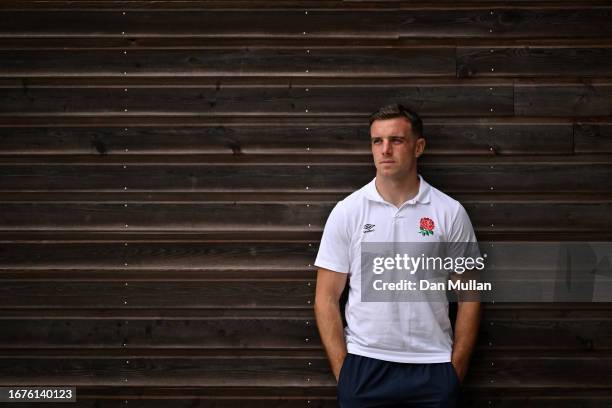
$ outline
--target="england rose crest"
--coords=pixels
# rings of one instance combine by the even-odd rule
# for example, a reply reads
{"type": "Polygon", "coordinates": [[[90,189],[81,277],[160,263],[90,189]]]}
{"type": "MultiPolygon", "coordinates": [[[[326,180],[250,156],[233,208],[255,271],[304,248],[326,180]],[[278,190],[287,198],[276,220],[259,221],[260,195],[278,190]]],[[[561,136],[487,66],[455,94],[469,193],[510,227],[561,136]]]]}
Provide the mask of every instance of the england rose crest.
{"type": "Polygon", "coordinates": [[[430,218],[424,217],[420,219],[420,231],[419,231],[422,236],[426,236],[433,235],[433,231],[435,226],[434,222],[430,218]]]}

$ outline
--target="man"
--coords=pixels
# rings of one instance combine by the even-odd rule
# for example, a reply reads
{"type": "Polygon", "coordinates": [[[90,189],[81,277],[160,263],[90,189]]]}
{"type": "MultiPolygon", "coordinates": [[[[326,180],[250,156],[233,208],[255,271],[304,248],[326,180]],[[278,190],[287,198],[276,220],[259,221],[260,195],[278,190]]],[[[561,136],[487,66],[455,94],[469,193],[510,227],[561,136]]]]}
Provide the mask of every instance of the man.
{"type": "Polygon", "coordinates": [[[328,218],[315,264],[318,268],[315,308],[318,329],[334,375],[338,383],[338,400],[341,407],[455,407],[459,396],[460,385],[466,373],[470,356],[475,343],[480,319],[480,302],[459,302],[453,342],[453,335],[448,316],[448,302],[434,304],[426,302],[363,302],[361,298],[360,278],[361,266],[360,253],[361,243],[378,241],[417,242],[424,240],[431,242],[476,242],[473,229],[466,212],[458,202],[428,184],[417,172],[417,160],[423,153],[426,144],[419,115],[398,104],[381,108],[370,116],[371,147],[377,176],[368,184],[338,203],[328,218]],[[349,275],[349,296],[345,312],[348,327],[344,330],[340,313],[339,300],[347,280],[349,275]]]}

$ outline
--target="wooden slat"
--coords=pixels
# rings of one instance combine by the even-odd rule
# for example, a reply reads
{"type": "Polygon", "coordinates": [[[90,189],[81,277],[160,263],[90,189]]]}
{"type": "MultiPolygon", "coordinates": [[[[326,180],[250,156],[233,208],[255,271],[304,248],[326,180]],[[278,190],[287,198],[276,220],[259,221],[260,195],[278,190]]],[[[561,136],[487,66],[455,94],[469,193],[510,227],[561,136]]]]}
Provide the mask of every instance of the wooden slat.
{"type": "Polygon", "coordinates": [[[43,307],[50,308],[111,308],[123,305],[131,307],[204,308],[310,308],[314,300],[314,283],[302,281],[244,281],[136,282],[32,282],[4,281],[0,290],[0,307],[5,308],[43,307]]]}
{"type": "Polygon", "coordinates": [[[420,49],[465,47],[492,47],[496,48],[519,47],[563,47],[586,48],[609,47],[611,43],[610,37],[588,37],[580,38],[548,37],[502,38],[484,37],[434,37],[430,38],[410,37],[389,38],[385,37],[320,37],[310,38],[306,37],[248,37],[244,38],[234,37],[194,37],[187,35],[170,37],[166,36],[127,37],[123,36],[117,37],[0,37],[0,50],[37,50],[41,51],[57,50],[113,50],[117,51],[176,50],[253,49],[301,49],[305,50],[328,49],[347,50],[395,48],[408,52],[420,49]]]}
{"type": "MultiPolygon", "coordinates": [[[[330,191],[350,193],[371,181],[374,173],[371,164],[335,165],[300,164],[283,166],[261,164],[239,165],[141,165],[131,164],[125,168],[121,165],[95,166],[76,165],[42,165],[33,167],[28,165],[4,165],[0,167],[0,191],[114,191],[219,192],[223,191],[264,192],[321,192],[330,191]]],[[[421,172],[430,184],[451,195],[457,192],[511,192],[534,193],[542,191],[555,192],[609,192],[612,188],[609,163],[593,164],[587,166],[569,162],[564,164],[521,162],[500,164],[492,162],[484,164],[423,165],[421,172]]]]}
{"type": "MultiPolygon", "coordinates": [[[[231,124],[214,126],[190,127],[131,127],[127,128],[115,127],[63,127],[0,128],[0,139],[2,143],[1,155],[39,154],[125,154],[125,148],[132,154],[221,154],[302,154],[308,151],[314,154],[368,154],[370,150],[368,125],[365,121],[334,125],[312,123],[301,125],[237,126],[231,124]]],[[[467,124],[443,123],[428,120],[424,129],[427,140],[426,154],[476,153],[491,154],[491,148],[495,154],[569,154],[573,152],[572,124],[535,124],[531,123],[515,124],[494,123],[486,124],[471,123],[467,124]]],[[[606,140],[602,137],[595,139],[577,139],[577,148],[590,153],[601,152],[601,143],[606,140]]]]}
{"type": "Polygon", "coordinates": [[[551,48],[539,47],[493,48],[460,47],[457,51],[457,77],[502,76],[511,76],[515,77],[528,76],[565,76],[569,74],[573,76],[606,76],[612,74],[612,47],[604,48],[551,48]]]}
{"type": "MultiPolygon", "coordinates": [[[[189,356],[182,358],[129,358],[129,365],[124,358],[109,359],[101,357],[95,358],[0,358],[0,385],[59,385],[72,384],[77,386],[88,385],[120,385],[126,377],[132,386],[267,386],[272,383],[278,386],[330,386],[335,384],[325,357],[283,357],[257,358],[253,357],[227,358],[216,358],[189,356]],[[48,377],[47,372],[55,372],[53,378],[48,377]]],[[[611,372],[610,356],[597,355],[580,357],[551,355],[543,357],[533,356],[503,356],[486,354],[481,356],[475,356],[466,380],[466,386],[488,388],[506,387],[510,390],[519,389],[529,384],[533,387],[570,387],[576,389],[609,387],[608,379],[611,372]],[[581,372],[580,376],[572,375],[576,372],[581,372]]]]}
{"type": "MultiPolygon", "coordinates": [[[[0,319],[15,321],[37,319],[64,320],[69,319],[82,320],[86,319],[97,320],[148,320],[190,320],[213,319],[269,319],[308,320],[312,321],[314,317],[314,309],[288,309],[268,308],[246,309],[206,309],[156,308],[138,309],[122,307],[121,308],[87,309],[38,309],[34,308],[22,309],[0,309],[0,319]]],[[[605,319],[610,308],[601,302],[587,311],[580,309],[571,311],[572,316],[577,317],[585,315],[594,318],[601,318],[605,319]]],[[[558,319],[560,315],[556,314],[550,316],[558,319]]],[[[507,312],[512,312],[517,308],[511,309],[507,312]]]]}
{"type": "MultiPolygon", "coordinates": [[[[213,309],[149,308],[145,309],[124,307],[99,309],[49,309],[39,308],[17,309],[0,309],[0,318],[4,320],[29,320],[36,319],[61,320],[72,319],[81,320],[85,319],[100,320],[190,320],[213,319],[267,319],[310,320],[314,319],[314,309],[288,309],[268,308],[246,309],[213,309]]],[[[541,321],[564,321],[568,320],[583,321],[607,321],[612,308],[612,302],[605,303],[565,302],[548,303],[534,302],[529,303],[525,302],[502,302],[490,303],[484,302],[482,305],[484,317],[490,320],[541,321]]],[[[316,278],[314,270],[309,277],[316,278]]],[[[71,281],[80,281],[77,277],[71,281]]],[[[85,280],[93,281],[91,277],[85,280]]]]}
{"type": "Polygon", "coordinates": [[[123,76],[125,71],[129,75],[165,77],[172,76],[194,77],[263,76],[323,76],[340,77],[349,76],[392,77],[411,76],[416,77],[455,76],[455,48],[424,48],[407,51],[399,48],[311,48],[302,46],[295,48],[251,48],[191,50],[143,50],[139,49],[43,51],[39,50],[23,51],[0,51],[0,60],[6,61],[0,68],[0,74],[4,77],[90,76],[95,77],[123,76]]]}
{"type": "Polygon", "coordinates": [[[563,357],[547,356],[539,356],[545,353],[537,351],[528,357],[519,357],[508,355],[502,355],[490,356],[484,355],[480,358],[474,356],[465,384],[476,384],[486,387],[503,387],[514,388],[528,385],[532,387],[567,387],[571,388],[610,387],[607,379],[612,373],[612,367],[609,355],[607,357],[585,354],[579,357],[575,355],[563,357]],[[580,372],[580,377],[574,374],[580,372]]]}
{"type": "MultiPolygon", "coordinates": [[[[85,232],[104,231],[122,233],[128,231],[132,233],[138,231],[155,233],[211,231],[254,231],[270,232],[271,239],[279,231],[321,232],[328,216],[335,202],[316,203],[244,203],[234,202],[193,204],[145,203],[115,204],[51,203],[21,202],[0,203],[0,231],[9,232],[37,231],[44,232],[51,230],[55,232],[81,231],[85,232]]],[[[612,211],[612,202],[540,203],[536,202],[498,203],[486,202],[464,203],[476,231],[500,230],[513,231],[595,231],[602,228],[612,230],[612,220],[608,216],[612,211]]]]}
{"type": "MultiPolygon", "coordinates": [[[[72,402],[70,408],[125,408],[127,400],[130,408],[191,408],[195,406],[213,406],[216,408],[243,408],[246,406],[250,408],[266,408],[273,406],[276,408],[302,408],[307,405],[312,407],[323,408],[332,408],[338,406],[335,398],[329,396],[327,399],[311,398],[306,396],[295,398],[284,398],[273,395],[264,398],[234,397],[231,389],[226,389],[227,396],[215,398],[204,397],[175,399],[175,398],[148,399],[136,398],[132,399],[118,398],[114,399],[78,398],[77,402],[72,402]]],[[[45,408],[65,408],[65,403],[54,403],[45,401],[45,408]]],[[[558,408],[563,408],[565,405],[557,405],[558,408]]],[[[80,395],[77,390],[77,396],[80,395]]]]}
{"type": "MultiPolygon", "coordinates": [[[[208,404],[217,408],[240,408],[246,406],[254,408],[266,408],[272,406],[276,408],[302,408],[306,406],[321,408],[336,408],[338,404],[335,397],[324,399],[317,397],[306,397],[286,399],[270,396],[266,398],[251,399],[247,397],[242,398],[224,397],[219,399],[202,397],[177,399],[173,398],[153,399],[128,399],[129,406],[133,408],[166,408],[171,406],[178,408],[188,408],[198,405],[204,406],[208,404]]],[[[593,399],[585,397],[573,398],[569,397],[559,398],[542,396],[541,398],[531,397],[500,399],[488,399],[478,398],[478,392],[473,396],[463,397],[462,407],[479,407],[486,406],[490,400],[494,407],[511,408],[519,405],[526,408],[574,408],[578,406],[585,408],[608,408],[612,403],[612,397],[593,399]]],[[[71,408],[124,408],[126,404],[123,399],[114,400],[85,398],[71,404],[71,408]]],[[[64,403],[54,403],[46,402],[45,408],[63,408],[64,403]]]]}
{"type": "Polygon", "coordinates": [[[585,230],[598,230],[602,228],[607,228],[607,222],[602,220],[609,218],[604,214],[610,214],[612,210],[610,205],[602,203],[592,204],[584,202],[564,203],[536,203],[532,202],[514,203],[488,203],[463,203],[468,212],[472,223],[476,229],[481,231],[500,230],[507,230],[568,230],[576,231],[585,230]]]}
{"type": "Polygon", "coordinates": [[[316,248],[306,243],[255,244],[243,243],[211,243],[207,244],[169,243],[131,243],[127,246],[120,240],[111,244],[65,244],[52,242],[35,244],[2,244],[0,254],[0,269],[35,269],[41,271],[47,270],[68,269],[79,271],[94,270],[113,270],[117,272],[124,270],[143,271],[156,269],[166,271],[191,269],[200,272],[238,269],[244,273],[248,271],[278,271],[280,280],[284,277],[283,272],[289,269],[305,270],[316,258],[316,248]]]}
{"type": "Polygon", "coordinates": [[[32,359],[0,358],[0,386],[44,384],[48,386],[70,384],[74,386],[108,386],[124,384],[155,386],[259,386],[264,387],[274,384],[281,386],[331,385],[333,378],[326,362],[321,359],[313,360],[312,365],[308,365],[308,359],[296,357],[292,358],[271,356],[267,358],[238,358],[226,359],[190,357],[186,358],[150,359],[131,358],[127,355],[116,359],[100,358],[40,358],[32,359]],[[53,377],[48,376],[50,372],[54,373],[53,377]],[[311,376],[313,381],[306,381],[311,376]],[[128,364],[125,357],[130,358],[128,364]]]}
{"type": "Polygon", "coordinates": [[[588,83],[582,86],[565,84],[549,85],[540,85],[534,83],[530,84],[517,84],[515,91],[515,113],[519,116],[539,115],[544,116],[560,116],[564,115],[584,117],[593,116],[609,116],[612,112],[612,84],[606,83],[588,83]]]}
{"type": "MultiPolygon", "coordinates": [[[[287,202],[299,204],[324,203],[335,203],[348,196],[341,191],[337,192],[311,193],[307,191],[297,193],[285,192],[272,193],[260,192],[218,192],[204,193],[192,192],[144,193],[126,191],[122,192],[109,192],[73,193],[69,195],[59,192],[0,192],[0,202],[31,202],[96,203],[198,203],[208,202],[213,203],[236,202],[262,203],[287,202]]],[[[524,194],[516,193],[491,192],[481,193],[462,193],[458,192],[451,196],[463,204],[484,202],[493,203],[577,203],[581,202],[604,203],[612,201],[612,194],[603,192],[585,193],[577,197],[571,194],[554,192],[546,193],[541,192],[524,194]]]]}
{"type": "Polygon", "coordinates": [[[455,38],[459,38],[467,36],[489,38],[555,37],[572,38],[605,36],[612,34],[608,22],[612,10],[599,9],[565,10],[522,9],[505,10],[501,9],[494,10],[464,10],[435,12],[431,10],[413,11],[402,11],[401,16],[400,36],[410,37],[418,35],[428,37],[434,37],[447,36],[455,38]]]}
{"type": "MultiPolygon", "coordinates": [[[[274,318],[228,319],[213,318],[209,319],[171,320],[118,320],[50,319],[0,320],[3,330],[0,334],[0,348],[67,348],[76,347],[80,349],[97,348],[117,348],[127,344],[131,347],[152,349],[163,348],[252,348],[267,349],[274,348],[297,349],[322,348],[314,320],[307,318],[298,319],[274,318]]],[[[495,318],[495,311],[487,311],[479,331],[479,336],[476,354],[486,350],[517,350],[536,349],[573,350],[580,352],[612,349],[612,327],[609,321],[590,318],[586,312],[581,320],[564,319],[554,320],[512,320],[495,318]]]]}
{"type": "Polygon", "coordinates": [[[574,135],[575,151],[579,153],[589,153],[593,152],[602,153],[612,152],[612,123],[579,123],[574,126],[574,135]]]}
{"type": "Polygon", "coordinates": [[[581,9],[528,9],[496,10],[492,13],[486,9],[452,9],[386,10],[379,6],[374,14],[371,10],[352,10],[342,7],[343,2],[336,2],[337,10],[306,9],[307,5],[281,10],[271,10],[250,5],[251,10],[214,10],[210,8],[185,11],[130,10],[123,14],[124,9],[114,11],[40,10],[16,11],[4,11],[5,21],[0,32],[1,36],[119,36],[123,33],[128,36],[138,37],[151,35],[170,36],[182,35],[220,37],[315,37],[482,37],[486,38],[523,37],[561,37],[572,38],[606,36],[612,35],[608,22],[612,13],[610,8],[591,9],[583,5],[581,9]]]}
{"type": "Polygon", "coordinates": [[[71,114],[133,114],[137,113],[212,114],[234,115],[299,114],[368,114],[387,103],[400,102],[415,107],[424,115],[455,116],[500,116],[513,114],[512,87],[506,86],[493,87],[478,85],[469,86],[445,85],[358,87],[325,87],[295,88],[290,84],[267,87],[225,87],[220,85],[192,88],[134,88],[127,91],[122,88],[82,88],[52,89],[44,88],[4,89],[0,95],[0,114],[13,114],[54,113],[58,115],[71,114]]]}
{"type": "Polygon", "coordinates": [[[130,36],[165,35],[169,36],[180,35],[220,37],[224,36],[237,37],[293,36],[297,37],[310,36],[336,36],[340,35],[396,37],[400,19],[396,11],[379,10],[375,13],[342,10],[334,11],[323,11],[311,10],[307,15],[303,9],[298,8],[291,10],[252,10],[222,11],[209,9],[182,11],[130,11],[123,14],[123,10],[86,12],[69,10],[53,11],[2,12],[6,19],[0,31],[1,36],[111,36],[130,36]]]}
{"type": "Polygon", "coordinates": [[[585,353],[591,350],[612,349],[612,324],[606,320],[529,320],[525,319],[517,320],[499,320],[492,317],[486,317],[492,313],[485,313],[485,317],[480,328],[479,334],[478,345],[480,349],[509,350],[519,349],[542,350],[561,349],[576,350],[576,353],[585,353]]]}
{"type": "MultiPolygon", "coordinates": [[[[386,10],[408,9],[421,10],[472,9],[496,8],[503,9],[528,8],[543,9],[556,9],[560,7],[568,9],[595,8],[604,8],[609,7],[609,2],[605,0],[586,0],[578,3],[568,0],[471,0],[456,1],[443,0],[434,4],[420,0],[278,0],[272,3],[261,0],[256,1],[248,0],[188,0],[179,2],[171,0],[154,1],[146,0],[130,0],[127,10],[180,10],[184,9],[193,10],[239,9],[245,11],[255,11],[263,9],[284,9],[307,8],[357,10],[367,9],[386,10]]],[[[59,9],[80,10],[116,10],[116,3],[111,0],[79,0],[75,1],[57,0],[44,1],[36,0],[7,0],[1,4],[4,10],[55,10],[59,9]]]]}
{"type": "Polygon", "coordinates": [[[76,347],[80,349],[93,348],[120,348],[125,344],[131,347],[152,349],[159,348],[251,348],[266,349],[283,348],[288,349],[321,348],[314,320],[304,319],[268,318],[234,319],[210,318],[212,319],[168,320],[74,320],[70,319],[52,320],[45,319],[29,320],[0,320],[3,329],[0,333],[0,348],[71,348],[76,347]]]}

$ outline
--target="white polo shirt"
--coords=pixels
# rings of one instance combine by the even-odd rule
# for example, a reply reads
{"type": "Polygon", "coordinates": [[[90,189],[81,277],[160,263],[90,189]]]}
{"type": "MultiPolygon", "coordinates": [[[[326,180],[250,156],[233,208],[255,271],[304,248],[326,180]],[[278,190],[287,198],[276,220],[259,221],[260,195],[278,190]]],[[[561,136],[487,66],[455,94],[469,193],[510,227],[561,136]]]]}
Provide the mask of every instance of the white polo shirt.
{"type": "Polygon", "coordinates": [[[438,363],[451,361],[453,338],[452,328],[448,316],[448,302],[361,302],[361,242],[477,242],[467,213],[460,203],[430,185],[419,175],[420,181],[418,194],[412,199],[407,201],[398,208],[383,199],[376,189],[375,180],[338,202],[330,214],[325,227],[315,264],[318,267],[349,274],[349,296],[345,311],[347,322],[345,336],[348,352],[382,360],[406,363],[438,363]],[[423,234],[419,227],[422,218],[429,218],[433,223],[433,229],[430,234],[423,234]]]}

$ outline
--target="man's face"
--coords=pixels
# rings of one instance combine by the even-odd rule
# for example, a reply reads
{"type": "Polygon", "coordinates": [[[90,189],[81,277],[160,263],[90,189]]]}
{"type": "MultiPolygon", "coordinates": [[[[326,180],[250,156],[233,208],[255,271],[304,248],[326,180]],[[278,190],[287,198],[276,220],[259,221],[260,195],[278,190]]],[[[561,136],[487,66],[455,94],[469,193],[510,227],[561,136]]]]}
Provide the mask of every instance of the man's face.
{"type": "Polygon", "coordinates": [[[394,178],[399,178],[407,176],[413,168],[416,168],[416,160],[423,152],[425,145],[425,140],[422,138],[417,138],[412,134],[410,122],[405,118],[399,118],[380,120],[374,121],[370,128],[372,153],[378,176],[394,178]]]}

